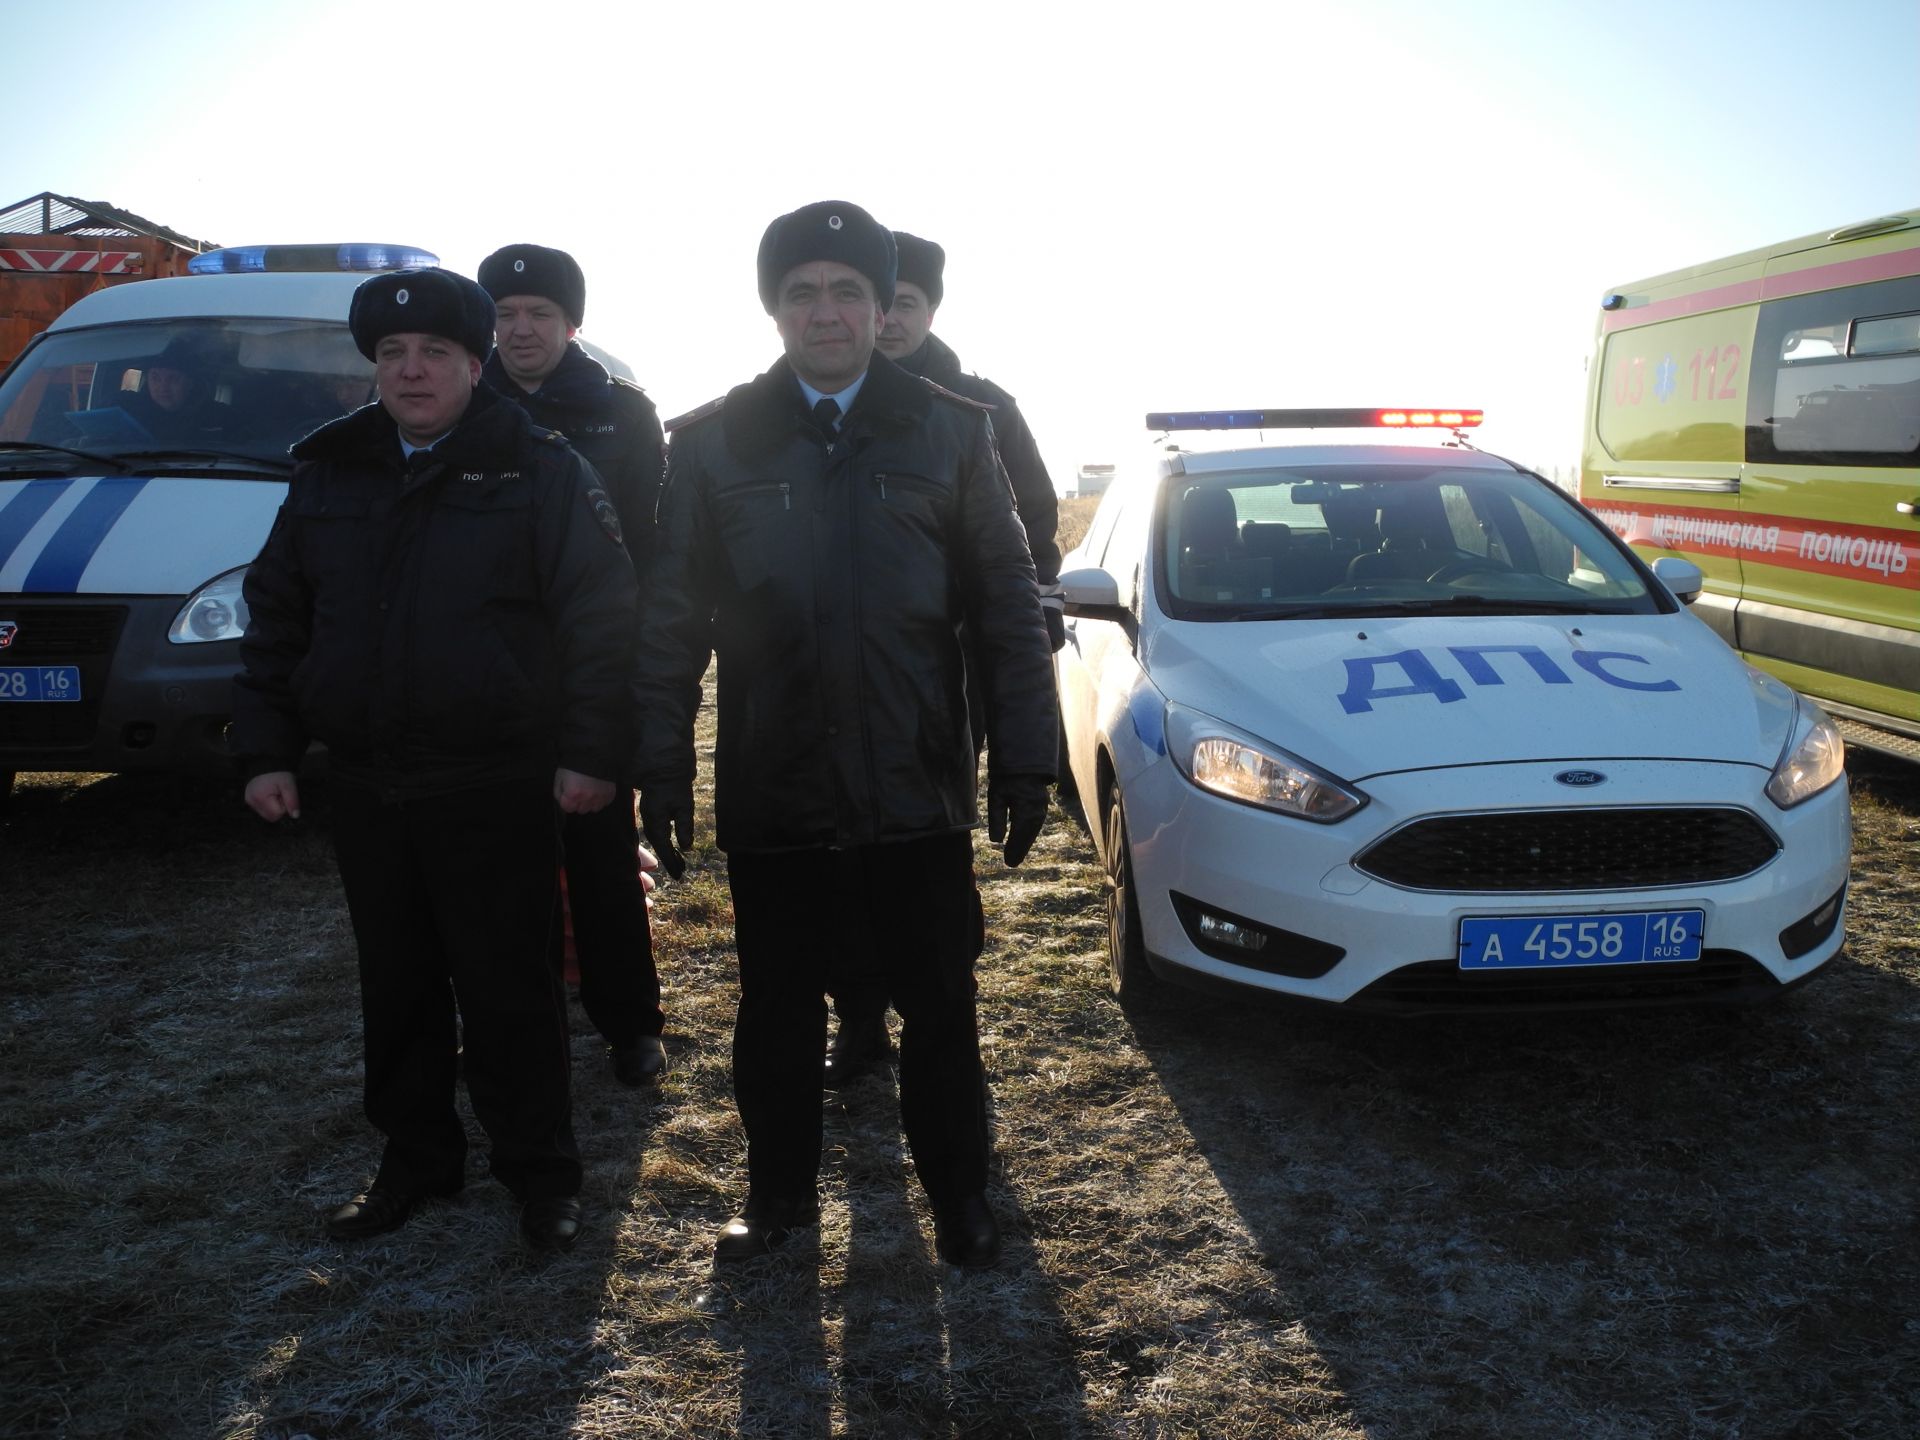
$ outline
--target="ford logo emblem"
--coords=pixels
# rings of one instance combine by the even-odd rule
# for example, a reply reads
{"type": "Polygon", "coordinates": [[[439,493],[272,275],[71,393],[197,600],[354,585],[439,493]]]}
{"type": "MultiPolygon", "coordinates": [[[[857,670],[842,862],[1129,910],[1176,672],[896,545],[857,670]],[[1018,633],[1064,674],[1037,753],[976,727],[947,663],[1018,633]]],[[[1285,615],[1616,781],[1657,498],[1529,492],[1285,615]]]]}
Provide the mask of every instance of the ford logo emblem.
{"type": "Polygon", "coordinates": [[[1576,787],[1588,787],[1604,783],[1607,778],[1603,773],[1590,770],[1569,770],[1560,772],[1553,777],[1560,784],[1576,787]]]}

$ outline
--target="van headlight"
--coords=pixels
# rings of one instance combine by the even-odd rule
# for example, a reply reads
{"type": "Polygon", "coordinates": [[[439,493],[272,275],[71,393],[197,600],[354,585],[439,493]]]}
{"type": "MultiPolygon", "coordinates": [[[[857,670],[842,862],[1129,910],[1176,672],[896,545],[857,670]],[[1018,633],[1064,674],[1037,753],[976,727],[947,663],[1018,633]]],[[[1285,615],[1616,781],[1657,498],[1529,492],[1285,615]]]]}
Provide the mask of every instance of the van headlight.
{"type": "Polygon", "coordinates": [[[1323,824],[1338,822],[1367,804],[1365,794],[1283,750],[1202,713],[1171,702],[1167,707],[1167,737],[1170,755],[1179,771],[1200,788],[1228,799],[1323,824]]]}
{"type": "Polygon", "coordinates": [[[249,618],[248,608],[242,596],[242,587],[247,571],[246,566],[218,577],[190,596],[169,628],[168,639],[175,644],[189,644],[238,639],[244,634],[249,618]]]}
{"type": "Polygon", "coordinates": [[[1801,697],[1798,718],[1764,791],[1782,809],[1792,808],[1828,788],[1844,775],[1844,741],[1832,720],[1815,705],[1801,697]]]}

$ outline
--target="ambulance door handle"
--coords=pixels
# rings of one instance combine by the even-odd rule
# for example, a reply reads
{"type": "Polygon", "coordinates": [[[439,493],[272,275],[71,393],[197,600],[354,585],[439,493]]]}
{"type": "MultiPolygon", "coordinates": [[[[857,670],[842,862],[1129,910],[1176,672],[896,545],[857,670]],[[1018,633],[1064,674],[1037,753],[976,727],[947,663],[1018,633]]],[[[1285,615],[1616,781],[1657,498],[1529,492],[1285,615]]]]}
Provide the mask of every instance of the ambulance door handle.
{"type": "Polygon", "coordinates": [[[1896,502],[1895,509],[1899,514],[1911,517],[1920,512],[1920,502],[1908,501],[1896,502]]]}

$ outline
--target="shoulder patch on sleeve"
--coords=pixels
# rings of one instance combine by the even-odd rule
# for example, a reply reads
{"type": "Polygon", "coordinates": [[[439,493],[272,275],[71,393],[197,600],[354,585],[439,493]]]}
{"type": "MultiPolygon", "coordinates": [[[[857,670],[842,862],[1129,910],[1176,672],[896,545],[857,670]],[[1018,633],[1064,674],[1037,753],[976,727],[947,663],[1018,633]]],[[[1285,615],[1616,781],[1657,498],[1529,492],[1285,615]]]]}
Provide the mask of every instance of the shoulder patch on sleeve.
{"type": "Polygon", "coordinates": [[[623,544],[624,538],[617,511],[606,491],[596,484],[585,491],[587,501],[602,530],[615,544],[623,544]]]}
{"type": "Polygon", "coordinates": [[[722,395],[688,412],[664,422],[663,429],[668,432],[672,432],[706,419],[722,410],[727,400],[727,395],[722,395]]]}
{"type": "Polygon", "coordinates": [[[976,400],[953,391],[925,377],[916,377],[935,395],[979,411],[990,413],[997,408],[992,404],[976,400]]]}

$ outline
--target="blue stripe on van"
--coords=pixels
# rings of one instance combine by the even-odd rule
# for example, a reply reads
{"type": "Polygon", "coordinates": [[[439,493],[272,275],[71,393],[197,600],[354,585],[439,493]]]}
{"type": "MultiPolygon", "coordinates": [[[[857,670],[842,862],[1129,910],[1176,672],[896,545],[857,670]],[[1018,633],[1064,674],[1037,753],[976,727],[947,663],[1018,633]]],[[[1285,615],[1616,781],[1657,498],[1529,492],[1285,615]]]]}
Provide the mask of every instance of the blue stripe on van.
{"type": "Polygon", "coordinates": [[[65,478],[34,479],[26,483],[0,511],[0,568],[5,565],[28,533],[73,481],[65,478]]]}
{"type": "Polygon", "coordinates": [[[147,477],[112,476],[100,479],[57,530],[33,564],[21,587],[24,593],[70,593],[77,590],[79,580],[99,546],[124,511],[147,484],[147,477]]]}

